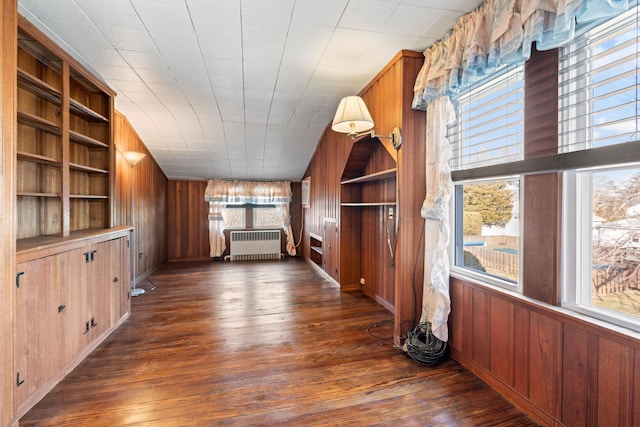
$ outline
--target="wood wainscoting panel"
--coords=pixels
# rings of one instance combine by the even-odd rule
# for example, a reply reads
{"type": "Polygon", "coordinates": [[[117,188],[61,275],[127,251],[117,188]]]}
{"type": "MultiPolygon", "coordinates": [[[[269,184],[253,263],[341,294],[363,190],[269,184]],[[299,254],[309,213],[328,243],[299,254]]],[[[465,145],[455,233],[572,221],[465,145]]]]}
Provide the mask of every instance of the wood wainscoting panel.
{"type": "Polygon", "coordinates": [[[473,353],[472,351],[474,361],[483,368],[490,370],[491,364],[491,349],[492,343],[491,316],[491,308],[489,295],[481,289],[475,289],[473,292],[473,353]]]}
{"type": "Polygon", "coordinates": [[[526,298],[458,278],[451,278],[450,352],[452,356],[543,425],[562,426],[612,425],[629,427],[637,425],[640,420],[640,412],[637,408],[640,398],[640,342],[635,333],[617,328],[608,328],[585,317],[575,315],[565,310],[538,303],[526,298]],[[491,352],[491,363],[487,364],[487,347],[491,352]]]}
{"type": "Polygon", "coordinates": [[[598,341],[597,386],[597,425],[632,426],[631,413],[632,397],[631,390],[633,367],[633,353],[632,349],[614,341],[600,337],[598,341]]]}
{"type": "Polygon", "coordinates": [[[491,335],[486,340],[490,342],[491,370],[502,382],[510,386],[514,386],[514,353],[515,349],[514,345],[514,304],[502,298],[495,296],[490,296],[490,327],[491,335]]]}
{"type": "Polygon", "coordinates": [[[562,389],[561,384],[562,360],[560,351],[562,340],[562,324],[535,311],[531,311],[529,320],[529,391],[528,395],[529,399],[546,412],[556,417],[559,415],[559,406],[562,389]]]}
{"type": "Polygon", "coordinates": [[[530,325],[530,310],[519,304],[515,304],[514,315],[514,357],[512,362],[514,366],[514,379],[513,386],[522,396],[529,396],[530,372],[530,334],[531,330],[530,325]]]}
{"type": "Polygon", "coordinates": [[[563,354],[562,371],[564,386],[562,392],[562,419],[568,426],[579,426],[595,425],[597,406],[592,399],[597,389],[597,365],[593,359],[597,356],[597,340],[593,335],[581,328],[565,325],[564,329],[562,350],[563,354]]]}

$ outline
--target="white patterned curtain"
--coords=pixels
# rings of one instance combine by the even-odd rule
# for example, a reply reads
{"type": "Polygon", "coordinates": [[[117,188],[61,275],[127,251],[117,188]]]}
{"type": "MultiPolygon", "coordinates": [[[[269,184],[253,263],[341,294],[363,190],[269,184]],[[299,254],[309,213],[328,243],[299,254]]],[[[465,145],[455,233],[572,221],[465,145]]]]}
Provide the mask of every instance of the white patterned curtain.
{"type": "Polygon", "coordinates": [[[424,52],[425,62],[415,82],[413,108],[426,110],[429,101],[444,96],[453,96],[476,81],[492,74],[500,65],[524,62],[529,59],[533,41],[539,50],[546,50],[562,46],[573,39],[576,25],[596,20],[615,16],[629,9],[629,0],[486,0],[479,8],[461,17],[449,34],[424,52]]]}
{"type": "Polygon", "coordinates": [[[210,202],[209,218],[209,230],[210,252],[210,257],[221,257],[226,249],[226,245],[224,233],[224,221],[222,213],[225,207],[225,203],[215,202],[210,202]]]}
{"type": "Polygon", "coordinates": [[[280,210],[284,231],[287,238],[287,252],[291,255],[297,255],[294,243],[290,217],[289,208],[292,197],[290,181],[263,182],[255,181],[221,180],[208,180],[205,192],[205,201],[210,203],[209,227],[210,253],[212,257],[220,257],[226,248],[224,233],[224,222],[222,218],[222,210],[226,204],[242,204],[275,205],[280,210]]]}
{"type": "Polygon", "coordinates": [[[446,136],[447,125],[455,120],[455,114],[452,106],[448,98],[444,97],[429,103],[427,108],[426,133],[426,196],[421,209],[421,215],[425,220],[425,248],[423,294],[421,322],[430,321],[433,334],[442,341],[448,341],[448,332],[447,321],[450,310],[449,281],[449,262],[447,249],[449,244],[450,231],[449,220],[449,203],[453,188],[449,165],[449,160],[451,156],[451,148],[446,136]]]}
{"type": "Polygon", "coordinates": [[[276,207],[280,214],[282,222],[282,226],[286,235],[286,247],[287,253],[291,256],[296,256],[296,246],[295,246],[293,233],[291,225],[290,208],[290,203],[284,203],[282,204],[277,204],[276,207]]]}

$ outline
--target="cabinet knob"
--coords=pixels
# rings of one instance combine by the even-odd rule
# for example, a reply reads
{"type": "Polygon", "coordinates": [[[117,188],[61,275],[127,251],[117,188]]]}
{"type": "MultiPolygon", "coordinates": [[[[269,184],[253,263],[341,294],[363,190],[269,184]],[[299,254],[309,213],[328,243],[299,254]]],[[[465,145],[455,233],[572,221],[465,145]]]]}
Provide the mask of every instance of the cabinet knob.
{"type": "Polygon", "coordinates": [[[58,308],[58,313],[61,313],[66,307],[66,305],[59,305],[58,308]]]}
{"type": "Polygon", "coordinates": [[[118,277],[115,277],[113,280],[114,283],[118,283],[119,281],[118,277]]]}

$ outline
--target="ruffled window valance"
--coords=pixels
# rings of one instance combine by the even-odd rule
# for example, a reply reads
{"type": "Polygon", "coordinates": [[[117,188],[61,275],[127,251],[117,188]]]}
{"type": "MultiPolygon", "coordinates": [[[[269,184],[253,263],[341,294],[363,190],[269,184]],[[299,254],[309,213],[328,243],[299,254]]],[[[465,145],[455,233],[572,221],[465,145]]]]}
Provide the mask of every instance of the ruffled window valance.
{"type": "Polygon", "coordinates": [[[473,83],[493,73],[500,65],[525,62],[530,57],[533,41],[539,50],[546,50],[562,46],[573,39],[576,24],[614,16],[629,9],[629,0],[486,0],[478,9],[461,17],[449,34],[424,52],[425,62],[415,82],[413,108],[425,110],[429,101],[445,96],[453,96],[473,83]]]}
{"type": "Polygon", "coordinates": [[[205,201],[228,204],[281,204],[290,203],[292,196],[290,182],[286,181],[269,182],[249,181],[219,180],[209,180],[205,192],[205,201]]]}

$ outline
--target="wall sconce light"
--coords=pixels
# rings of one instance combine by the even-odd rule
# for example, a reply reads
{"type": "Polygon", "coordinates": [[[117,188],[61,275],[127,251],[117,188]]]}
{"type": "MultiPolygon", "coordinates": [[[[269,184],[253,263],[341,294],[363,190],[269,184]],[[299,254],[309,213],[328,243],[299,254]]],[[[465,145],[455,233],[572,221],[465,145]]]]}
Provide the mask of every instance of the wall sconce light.
{"type": "Polygon", "coordinates": [[[123,154],[126,160],[132,168],[134,166],[141,160],[145,157],[145,154],[137,152],[129,151],[125,151],[123,154]]]}
{"type": "Polygon", "coordinates": [[[332,123],[332,130],[339,133],[344,133],[353,139],[368,134],[372,137],[390,139],[392,146],[397,150],[400,146],[402,141],[401,132],[399,127],[395,127],[389,136],[376,135],[373,129],[374,123],[366,105],[360,96],[348,96],[341,99],[332,123]]]}

